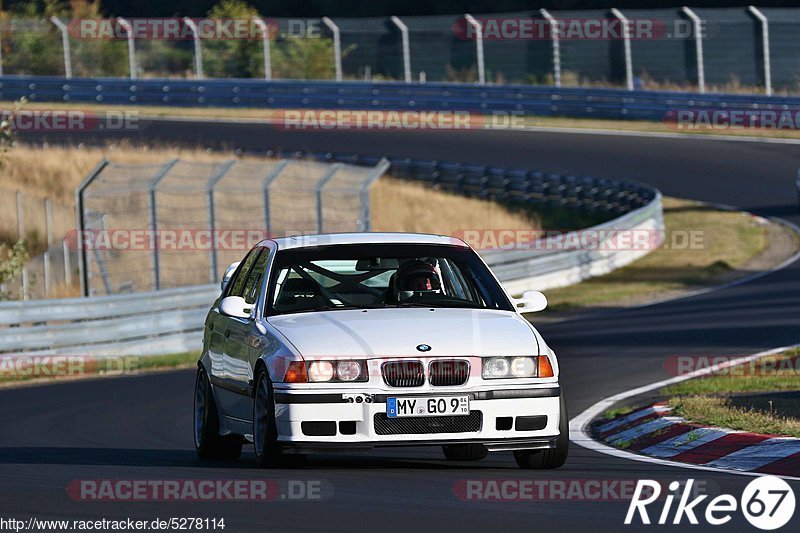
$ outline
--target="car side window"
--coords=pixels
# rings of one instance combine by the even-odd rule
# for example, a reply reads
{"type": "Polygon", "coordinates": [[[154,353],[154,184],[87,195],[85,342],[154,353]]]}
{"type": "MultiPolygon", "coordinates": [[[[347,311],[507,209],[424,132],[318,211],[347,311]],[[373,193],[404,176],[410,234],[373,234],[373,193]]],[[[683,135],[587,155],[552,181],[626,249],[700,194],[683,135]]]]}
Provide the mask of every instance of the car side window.
{"type": "Polygon", "coordinates": [[[225,296],[244,296],[245,285],[252,266],[256,259],[259,255],[262,248],[256,248],[250,251],[234,275],[228,286],[229,288],[225,296]]]}
{"type": "Polygon", "coordinates": [[[251,269],[245,284],[243,297],[248,304],[254,304],[258,298],[262,284],[263,279],[266,271],[269,257],[269,250],[264,248],[255,261],[251,269]]]}

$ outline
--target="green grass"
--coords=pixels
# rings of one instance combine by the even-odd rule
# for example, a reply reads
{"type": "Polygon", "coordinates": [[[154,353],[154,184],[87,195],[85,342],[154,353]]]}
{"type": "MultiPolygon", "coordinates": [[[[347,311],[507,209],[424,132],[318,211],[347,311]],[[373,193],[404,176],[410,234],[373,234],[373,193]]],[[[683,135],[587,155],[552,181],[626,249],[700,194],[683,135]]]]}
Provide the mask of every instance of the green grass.
{"type": "Polygon", "coordinates": [[[766,395],[749,398],[745,393],[764,393],[799,390],[800,386],[798,371],[800,367],[800,349],[796,348],[785,352],[733,367],[705,377],[688,380],[661,389],[660,394],[670,397],[669,404],[672,408],[672,414],[696,423],[758,433],[776,434],[800,437],[800,419],[794,416],[785,416],[786,411],[793,414],[798,412],[795,401],[766,395]],[[773,409],[773,402],[778,405],[780,409],[773,409]]]}
{"type": "Polygon", "coordinates": [[[702,424],[736,430],[741,430],[764,434],[776,434],[796,437],[800,437],[800,420],[792,418],[775,415],[751,408],[745,408],[730,406],[728,398],[712,396],[681,396],[669,399],[673,415],[682,417],[688,420],[702,424]]]}
{"type": "MultiPolygon", "coordinates": [[[[130,356],[87,358],[76,363],[75,371],[57,371],[47,375],[41,372],[15,372],[11,366],[7,364],[0,366],[0,386],[28,382],[44,382],[68,379],[80,379],[104,376],[135,375],[139,373],[193,367],[201,355],[199,351],[183,353],[148,356],[130,356]]],[[[70,356],[75,362],[77,360],[70,356]]]]}
{"type": "Polygon", "coordinates": [[[602,418],[609,420],[617,417],[625,415],[633,411],[634,408],[630,406],[623,406],[621,407],[614,407],[607,410],[603,413],[602,418]]]}
{"type": "Polygon", "coordinates": [[[766,226],[758,223],[749,215],[738,212],[717,210],[689,200],[664,198],[665,227],[667,231],[665,245],[634,262],[609,274],[590,279],[575,285],[546,291],[549,311],[561,311],[570,309],[630,303],[656,298],[671,291],[687,290],[712,283],[740,267],[765,248],[767,236],[766,226]],[[686,232],[695,232],[697,246],[687,249],[678,241],[679,235],[690,235],[686,232]]]}
{"type": "Polygon", "coordinates": [[[666,396],[689,395],[716,395],[734,393],[745,393],[796,390],[800,388],[800,375],[797,370],[800,366],[800,349],[793,349],[781,354],[761,358],[753,362],[723,370],[717,373],[702,377],[679,382],[661,389],[661,394],[666,396]],[[767,371],[761,371],[765,367],[767,371]]]}
{"type": "Polygon", "coordinates": [[[170,369],[179,367],[190,366],[194,366],[200,358],[201,351],[193,351],[184,353],[150,356],[142,356],[137,358],[138,362],[138,369],[143,370],[170,369]]]}

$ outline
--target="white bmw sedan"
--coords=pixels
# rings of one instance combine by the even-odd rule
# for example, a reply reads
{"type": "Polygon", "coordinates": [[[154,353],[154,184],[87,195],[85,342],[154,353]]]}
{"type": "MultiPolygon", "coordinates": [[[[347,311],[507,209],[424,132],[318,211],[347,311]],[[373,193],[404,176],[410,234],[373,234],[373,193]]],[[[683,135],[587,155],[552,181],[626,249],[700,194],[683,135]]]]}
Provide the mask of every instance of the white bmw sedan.
{"type": "Polygon", "coordinates": [[[542,293],[528,292],[521,301],[510,298],[477,253],[459,239],[434,235],[367,233],[322,235],[262,241],[226,273],[222,293],[206,316],[203,353],[198,363],[194,407],[194,441],[200,458],[239,458],[244,441],[253,443],[258,466],[276,466],[309,453],[356,450],[380,446],[441,446],[447,460],[480,460],[491,451],[511,451],[521,468],[558,468],[565,462],[568,450],[568,423],[556,356],[536,330],[520,313],[544,309],[546,301],[542,293]]]}

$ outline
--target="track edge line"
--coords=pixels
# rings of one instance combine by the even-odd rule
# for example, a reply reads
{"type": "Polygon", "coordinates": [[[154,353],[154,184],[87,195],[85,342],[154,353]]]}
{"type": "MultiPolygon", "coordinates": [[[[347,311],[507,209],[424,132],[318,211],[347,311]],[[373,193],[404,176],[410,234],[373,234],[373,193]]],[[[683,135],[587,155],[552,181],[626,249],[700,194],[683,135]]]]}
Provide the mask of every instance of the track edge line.
{"type": "MultiPolygon", "coordinates": [[[[800,343],[767,350],[694,371],[689,373],[621,392],[595,403],[578,415],[572,418],[569,423],[569,431],[570,441],[584,448],[603,454],[625,459],[673,467],[755,477],[765,475],[757,472],[741,471],[673,461],[637,454],[613,447],[595,440],[589,433],[589,425],[598,416],[615,404],[626,399],[666,386],[709,374],[725,368],[756,360],[760,358],[795,348],[800,347],[800,343]]],[[[777,477],[792,480],[800,480],[800,477],[779,475],[777,477]]]]}

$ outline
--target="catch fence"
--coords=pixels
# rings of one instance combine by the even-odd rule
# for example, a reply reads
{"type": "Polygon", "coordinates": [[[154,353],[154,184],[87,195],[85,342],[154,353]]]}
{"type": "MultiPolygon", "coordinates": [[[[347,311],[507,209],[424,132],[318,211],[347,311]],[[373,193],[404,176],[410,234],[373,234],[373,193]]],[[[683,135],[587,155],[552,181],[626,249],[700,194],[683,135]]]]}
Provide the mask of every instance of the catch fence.
{"type": "Polygon", "coordinates": [[[74,244],[80,252],[82,293],[89,296],[154,290],[207,283],[218,283],[226,266],[240,259],[250,247],[263,238],[326,232],[370,231],[369,188],[388,168],[386,160],[379,160],[371,167],[297,159],[277,159],[255,162],[238,160],[210,163],[174,159],[160,164],[119,164],[104,160],[87,176],[77,190],[78,222],[74,244]]]}

